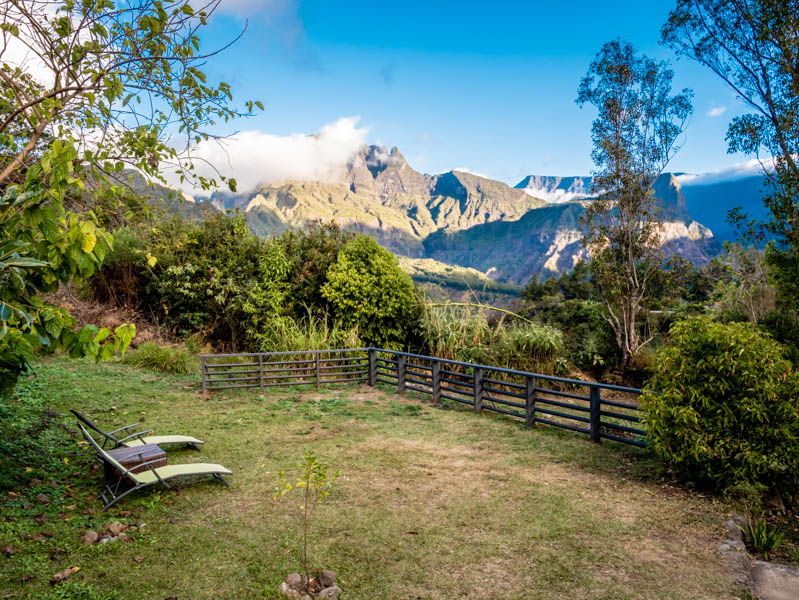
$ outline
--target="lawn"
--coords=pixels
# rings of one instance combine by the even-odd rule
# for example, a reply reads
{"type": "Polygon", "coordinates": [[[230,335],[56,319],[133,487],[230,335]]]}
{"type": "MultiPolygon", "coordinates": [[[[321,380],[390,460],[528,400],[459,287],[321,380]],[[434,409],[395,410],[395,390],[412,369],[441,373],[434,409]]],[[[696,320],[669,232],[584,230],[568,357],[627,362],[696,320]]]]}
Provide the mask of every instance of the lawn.
{"type": "Polygon", "coordinates": [[[163,376],[117,363],[101,365],[58,358],[39,364],[35,377],[24,380],[0,419],[5,447],[13,448],[34,429],[27,453],[33,467],[14,480],[8,456],[2,455],[4,497],[0,506],[0,549],[13,546],[10,556],[0,556],[0,598],[40,598],[131,599],[278,598],[277,587],[286,574],[299,570],[301,541],[296,497],[272,498],[280,470],[294,473],[304,448],[310,448],[341,473],[326,504],[319,509],[312,530],[312,566],[336,570],[345,598],[438,599],[550,599],[726,599],[740,597],[715,551],[724,534],[725,505],[660,482],[644,452],[611,444],[593,445],[583,437],[544,426],[529,430],[508,419],[428,402],[369,387],[292,388],[260,395],[259,391],[202,396],[196,377],[163,376]],[[172,491],[138,493],[104,514],[95,498],[102,476],[78,445],[73,423],[64,413],[76,406],[109,428],[137,421],[159,433],[189,433],[207,441],[203,451],[170,451],[169,462],[218,462],[234,470],[229,489],[211,481],[181,486],[172,491]],[[137,527],[124,541],[87,547],[78,541],[85,530],[116,521],[137,527]],[[50,587],[49,578],[72,565],[81,568],[67,580],[73,585],[50,587]],[[50,498],[47,505],[35,500],[43,492],[50,498]]]}

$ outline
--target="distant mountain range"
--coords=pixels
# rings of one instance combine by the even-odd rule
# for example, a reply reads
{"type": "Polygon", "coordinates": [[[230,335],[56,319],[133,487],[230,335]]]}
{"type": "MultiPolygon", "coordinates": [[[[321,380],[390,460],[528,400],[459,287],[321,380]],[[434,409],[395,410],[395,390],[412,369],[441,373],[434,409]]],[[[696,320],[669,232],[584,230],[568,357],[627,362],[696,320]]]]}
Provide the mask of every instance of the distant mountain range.
{"type": "MultiPolygon", "coordinates": [[[[374,236],[380,243],[401,256],[428,260],[426,269],[408,267],[423,281],[422,270],[430,271],[431,260],[446,264],[437,272],[448,273],[447,264],[474,269],[500,283],[522,285],[534,274],[546,276],[570,269],[586,253],[582,246],[579,220],[591,198],[591,176],[559,177],[529,175],[515,186],[457,170],[437,175],[422,174],[412,169],[397,147],[366,146],[350,160],[344,176],[336,182],[308,182],[290,181],[262,186],[239,194],[215,193],[209,200],[184,209],[195,215],[202,206],[220,209],[238,209],[245,213],[253,231],[262,236],[302,227],[313,220],[335,221],[345,228],[374,236]]],[[[760,198],[761,176],[702,184],[707,178],[665,173],[656,181],[655,194],[664,206],[664,245],[668,253],[677,253],[700,265],[719,253],[722,241],[733,236],[725,220],[728,208],[739,205],[762,212],[760,198]]]]}

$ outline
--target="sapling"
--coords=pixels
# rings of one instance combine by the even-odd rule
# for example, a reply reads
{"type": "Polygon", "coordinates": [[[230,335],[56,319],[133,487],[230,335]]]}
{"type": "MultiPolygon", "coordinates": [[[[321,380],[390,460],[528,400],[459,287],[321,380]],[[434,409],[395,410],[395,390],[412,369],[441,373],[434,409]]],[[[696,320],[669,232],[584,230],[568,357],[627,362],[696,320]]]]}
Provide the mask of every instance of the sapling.
{"type": "Polygon", "coordinates": [[[316,455],[312,450],[306,449],[299,465],[301,472],[294,485],[288,481],[285,472],[277,473],[280,479],[274,495],[275,499],[279,499],[293,489],[300,489],[302,493],[302,502],[299,507],[301,516],[303,537],[303,567],[305,575],[304,588],[308,590],[310,579],[310,572],[308,560],[308,534],[312,517],[316,508],[329,494],[333,482],[339,475],[339,470],[329,475],[329,465],[319,461],[316,455]]]}

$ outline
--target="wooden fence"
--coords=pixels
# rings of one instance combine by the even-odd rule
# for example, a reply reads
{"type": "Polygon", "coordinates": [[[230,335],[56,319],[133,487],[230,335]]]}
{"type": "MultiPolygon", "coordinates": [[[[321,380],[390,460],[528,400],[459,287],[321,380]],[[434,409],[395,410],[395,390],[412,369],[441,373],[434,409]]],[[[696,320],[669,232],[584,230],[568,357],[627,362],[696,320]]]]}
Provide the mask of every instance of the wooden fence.
{"type": "Polygon", "coordinates": [[[259,388],[293,385],[320,385],[332,383],[365,383],[371,386],[381,383],[395,387],[399,395],[409,390],[430,395],[435,403],[444,399],[472,406],[475,412],[488,410],[524,420],[527,426],[545,424],[587,434],[594,443],[606,439],[641,447],[646,445],[637,400],[639,389],[565,378],[376,348],[352,348],[307,351],[201,355],[202,392],[239,388],[259,388]]]}

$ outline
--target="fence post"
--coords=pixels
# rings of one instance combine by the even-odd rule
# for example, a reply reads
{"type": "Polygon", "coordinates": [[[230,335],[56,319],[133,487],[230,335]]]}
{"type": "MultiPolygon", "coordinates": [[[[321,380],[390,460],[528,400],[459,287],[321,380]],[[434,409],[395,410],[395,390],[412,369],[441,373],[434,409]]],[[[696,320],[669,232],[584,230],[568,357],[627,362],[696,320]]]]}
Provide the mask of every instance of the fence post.
{"type": "Polygon", "coordinates": [[[600,428],[601,418],[601,391],[599,387],[591,385],[590,390],[590,437],[592,442],[599,443],[601,442],[600,428]]]}
{"type": "Polygon", "coordinates": [[[432,361],[432,394],[434,403],[439,403],[440,401],[441,384],[440,379],[440,369],[441,365],[440,361],[436,359],[432,361]]]}
{"type": "Polygon", "coordinates": [[[316,350],[315,354],[315,378],[316,390],[320,389],[320,352],[316,350]]]}
{"type": "Polygon", "coordinates": [[[529,375],[525,377],[526,389],[526,400],[525,404],[526,412],[525,425],[532,428],[535,424],[536,382],[536,378],[529,375]]]}
{"type": "Polygon", "coordinates": [[[260,391],[263,392],[264,388],[264,384],[263,361],[263,354],[259,354],[259,383],[260,391]]]}
{"type": "Polygon", "coordinates": [[[206,375],[207,371],[206,364],[206,359],[203,355],[201,358],[201,371],[202,391],[204,395],[207,391],[207,384],[206,375]]]}
{"type": "Polygon", "coordinates": [[[483,374],[483,368],[475,366],[474,369],[474,412],[480,412],[482,408],[483,398],[483,386],[482,382],[483,374]]]}
{"type": "Polygon", "coordinates": [[[398,360],[397,363],[397,373],[398,377],[397,382],[397,394],[405,394],[406,367],[407,357],[403,355],[397,355],[398,360]]]}
{"type": "Polygon", "coordinates": [[[368,385],[373,387],[376,386],[377,380],[377,350],[374,348],[370,348],[368,352],[368,385]]]}

